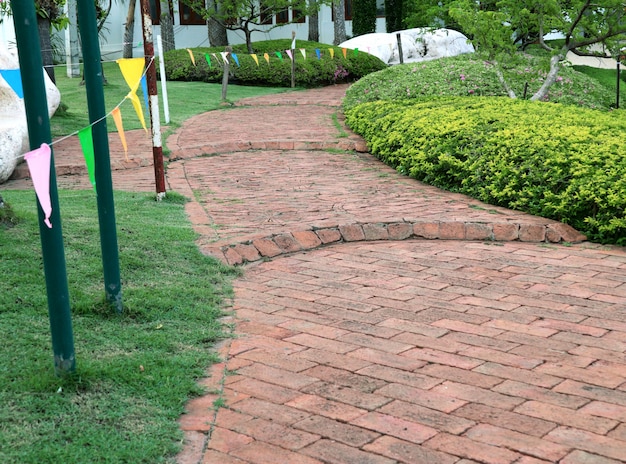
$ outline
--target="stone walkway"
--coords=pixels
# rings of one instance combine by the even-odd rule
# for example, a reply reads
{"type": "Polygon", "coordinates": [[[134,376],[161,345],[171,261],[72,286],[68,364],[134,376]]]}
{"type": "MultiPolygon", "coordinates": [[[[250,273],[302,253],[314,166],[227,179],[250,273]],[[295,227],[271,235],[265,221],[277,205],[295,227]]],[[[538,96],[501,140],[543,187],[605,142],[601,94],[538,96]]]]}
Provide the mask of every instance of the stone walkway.
{"type": "MultiPolygon", "coordinates": [[[[402,177],[367,153],[363,141],[343,127],[338,105],[346,87],[338,86],[240,101],[237,107],[194,117],[166,141],[171,153],[167,174],[169,188],[192,199],[186,206],[202,251],[232,264],[243,265],[244,275],[235,281],[232,313],[233,338],[218,346],[223,362],[213,366],[203,383],[208,393],[191,401],[179,422],[186,438],[178,463],[358,463],[517,463],[607,464],[626,461],[626,250],[578,241],[583,238],[572,229],[541,218],[491,206],[402,177]]],[[[111,141],[114,187],[121,190],[154,191],[149,139],[142,131],[128,134],[131,151],[126,162],[113,135],[111,141]]],[[[77,142],[70,139],[55,147],[60,188],[89,188],[77,142]]],[[[9,181],[6,188],[30,188],[28,179],[9,181]]]]}

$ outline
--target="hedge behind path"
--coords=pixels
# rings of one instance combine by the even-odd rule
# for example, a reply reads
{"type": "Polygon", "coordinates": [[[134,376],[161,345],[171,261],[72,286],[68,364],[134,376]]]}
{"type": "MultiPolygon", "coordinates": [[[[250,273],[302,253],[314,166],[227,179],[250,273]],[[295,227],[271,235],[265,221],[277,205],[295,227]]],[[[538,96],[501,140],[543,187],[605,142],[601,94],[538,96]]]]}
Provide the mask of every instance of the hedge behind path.
{"type": "Polygon", "coordinates": [[[596,241],[626,245],[626,115],[623,111],[604,112],[557,104],[489,97],[469,98],[454,97],[401,103],[381,101],[361,104],[346,111],[346,121],[353,130],[365,138],[372,153],[401,172],[440,188],[463,193],[486,202],[565,222],[596,241]]]}

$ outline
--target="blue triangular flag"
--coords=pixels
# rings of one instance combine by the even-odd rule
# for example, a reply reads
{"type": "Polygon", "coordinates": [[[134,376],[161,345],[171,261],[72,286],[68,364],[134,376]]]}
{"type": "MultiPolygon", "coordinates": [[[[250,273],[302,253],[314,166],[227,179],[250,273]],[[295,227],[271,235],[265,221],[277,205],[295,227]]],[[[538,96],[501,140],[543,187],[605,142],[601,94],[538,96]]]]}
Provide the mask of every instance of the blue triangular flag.
{"type": "Polygon", "coordinates": [[[315,49],[315,50],[318,60],[321,58],[321,53],[319,49],[315,49]]]}
{"type": "Polygon", "coordinates": [[[238,67],[239,66],[240,66],[238,58],[236,54],[235,53],[231,53],[231,55],[236,63],[238,67]]]}
{"type": "Polygon", "coordinates": [[[21,78],[21,74],[19,69],[15,69],[11,70],[0,70],[0,73],[4,79],[7,83],[17,95],[20,98],[24,98],[24,96],[21,78]]]}
{"type": "Polygon", "coordinates": [[[149,113],[150,110],[147,84],[146,75],[144,74],[141,79],[141,85],[145,103],[146,107],[146,109],[149,113]]]}

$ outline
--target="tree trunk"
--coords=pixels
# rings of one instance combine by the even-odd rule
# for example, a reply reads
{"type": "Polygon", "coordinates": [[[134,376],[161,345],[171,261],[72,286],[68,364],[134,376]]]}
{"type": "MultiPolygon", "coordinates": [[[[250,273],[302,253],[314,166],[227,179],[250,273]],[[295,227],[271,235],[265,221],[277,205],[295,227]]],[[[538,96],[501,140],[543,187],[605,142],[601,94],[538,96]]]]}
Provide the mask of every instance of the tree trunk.
{"type": "Polygon", "coordinates": [[[134,27],[135,15],[136,0],[129,0],[129,4],[127,12],[126,22],[124,31],[123,48],[123,58],[133,58],[134,27]]]}
{"type": "Polygon", "coordinates": [[[560,69],[560,61],[565,58],[566,52],[562,52],[557,55],[553,56],[550,61],[550,69],[546,78],[540,89],[530,98],[531,101],[535,101],[542,100],[547,96],[550,88],[555,82],[560,69]]]}
{"type": "MultiPolygon", "coordinates": [[[[228,40],[227,31],[225,27],[218,21],[211,17],[207,21],[207,25],[209,42],[212,47],[217,47],[228,46],[228,40]]],[[[207,5],[207,8],[212,9],[217,12],[218,5],[212,0],[210,0],[207,5]]]]}
{"type": "Polygon", "coordinates": [[[315,8],[315,13],[311,14],[308,19],[309,23],[308,34],[308,40],[310,41],[319,42],[319,18],[317,10],[317,0],[310,0],[310,4],[312,8],[315,8]]]}
{"type": "Polygon", "coordinates": [[[37,15],[39,37],[42,57],[44,68],[53,83],[56,83],[54,69],[54,65],[51,38],[51,24],[50,19],[37,15]]]}
{"type": "Polygon", "coordinates": [[[338,45],[345,41],[346,41],[345,14],[345,0],[336,0],[333,2],[334,24],[334,39],[333,44],[338,45]]]}
{"type": "Polygon", "coordinates": [[[175,49],[175,41],[173,24],[173,20],[172,16],[170,12],[170,0],[160,0],[161,14],[159,20],[160,24],[160,28],[163,44],[163,51],[166,52],[175,49]]]}
{"type": "Polygon", "coordinates": [[[250,29],[246,28],[247,29],[244,29],[245,36],[247,49],[249,54],[253,54],[254,52],[252,45],[251,36],[252,31],[250,29]]]}

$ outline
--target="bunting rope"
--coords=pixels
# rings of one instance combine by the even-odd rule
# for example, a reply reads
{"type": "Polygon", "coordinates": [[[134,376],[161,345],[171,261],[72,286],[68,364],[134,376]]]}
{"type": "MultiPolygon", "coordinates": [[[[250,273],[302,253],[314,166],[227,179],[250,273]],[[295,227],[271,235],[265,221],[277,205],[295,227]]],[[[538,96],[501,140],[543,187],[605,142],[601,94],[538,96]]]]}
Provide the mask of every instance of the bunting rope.
{"type": "MultiPolygon", "coordinates": [[[[119,131],[120,128],[117,124],[117,118],[116,114],[119,110],[120,106],[127,100],[133,100],[130,96],[132,92],[132,88],[129,84],[131,88],[131,92],[124,97],[121,102],[116,105],[110,112],[86,126],[69,134],[52,141],[47,145],[51,147],[63,141],[79,134],[80,132],[92,127],[106,119],[107,117],[112,116],[116,125],[119,135],[124,133],[119,131]]],[[[148,66],[145,67],[135,87],[135,91],[136,91],[144,78],[149,68],[153,63],[156,58],[152,57],[149,62],[148,66]]],[[[13,161],[23,158],[25,155],[23,154],[9,159],[13,161]]],[[[126,147],[125,139],[123,140],[122,145],[126,147]]]]}

